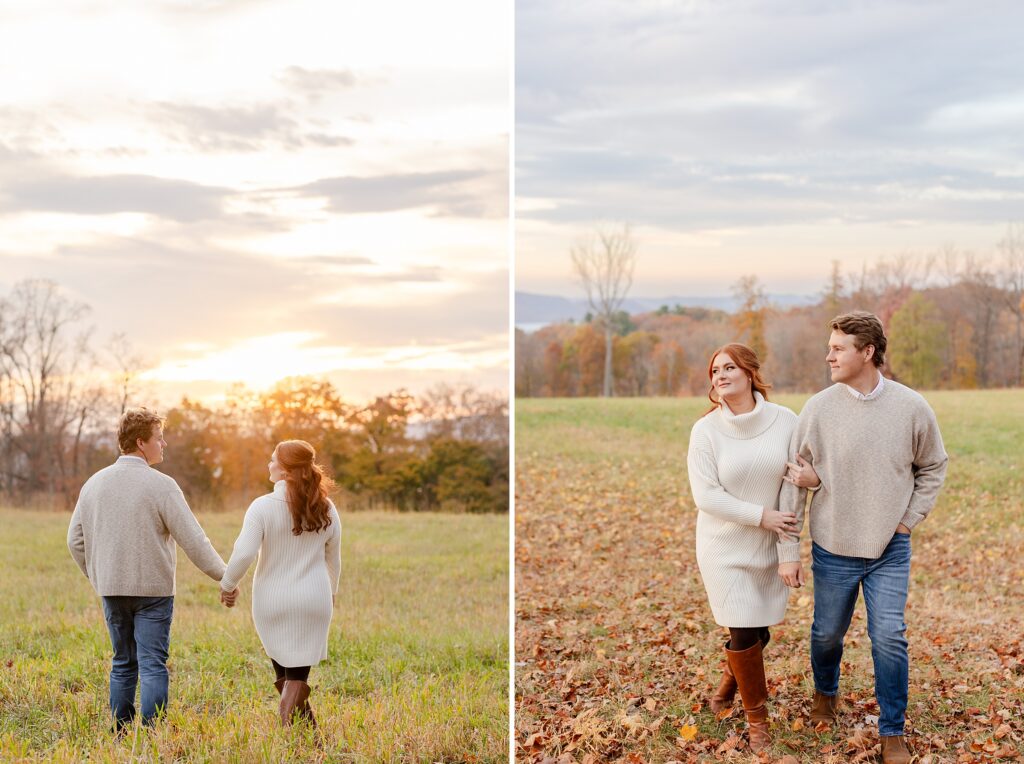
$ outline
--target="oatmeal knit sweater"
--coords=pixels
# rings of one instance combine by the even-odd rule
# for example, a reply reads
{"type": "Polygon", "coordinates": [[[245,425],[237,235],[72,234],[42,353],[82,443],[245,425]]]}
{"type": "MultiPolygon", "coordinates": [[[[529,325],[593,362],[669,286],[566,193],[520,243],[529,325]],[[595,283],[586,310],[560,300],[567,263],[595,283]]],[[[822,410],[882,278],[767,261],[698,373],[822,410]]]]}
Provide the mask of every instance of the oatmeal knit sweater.
{"type": "MultiPolygon", "coordinates": [[[[871,559],[880,557],[900,524],[912,529],[923,520],[934,506],[945,475],[948,460],[934,412],[919,393],[893,380],[887,380],[878,396],[867,401],[854,398],[843,384],[835,384],[810,398],[801,412],[791,446],[791,455],[798,453],[812,464],[821,481],[821,489],[814,494],[810,506],[810,534],[815,543],[834,554],[871,559]]],[[[780,510],[794,512],[802,528],[806,492],[785,481],[780,494],[780,510]]],[[[800,562],[799,540],[778,543],[779,562],[800,562]]]]}
{"type": "Polygon", "coordinates": [[[170,596],[175,594],[176,543],[182,547],[192,562],[209,577],[219,581],[226,567],[189,508],[180,488],[172,478],[150,467],[143,458],[123,455],[114,464],[101,470],[88,479],[81,490],[69,527],[67,541],[71,554],[98,594],[102,596],[170,596]]]}

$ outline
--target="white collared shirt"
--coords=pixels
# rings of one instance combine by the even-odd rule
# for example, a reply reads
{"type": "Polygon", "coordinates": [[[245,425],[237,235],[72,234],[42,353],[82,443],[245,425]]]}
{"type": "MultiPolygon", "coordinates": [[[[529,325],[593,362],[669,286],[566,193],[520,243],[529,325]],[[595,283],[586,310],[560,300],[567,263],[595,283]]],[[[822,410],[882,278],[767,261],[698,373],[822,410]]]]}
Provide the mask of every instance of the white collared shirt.
{"type": "Polygon", "coordinates": [[[858,400],[871,400],[877,397],[881,392],[884,386],[884,376],[879,372],[879,379],[877,384],[871,392],[865,395],[851,386],[847,385],[846,386],[849,392],[858,400]]]}

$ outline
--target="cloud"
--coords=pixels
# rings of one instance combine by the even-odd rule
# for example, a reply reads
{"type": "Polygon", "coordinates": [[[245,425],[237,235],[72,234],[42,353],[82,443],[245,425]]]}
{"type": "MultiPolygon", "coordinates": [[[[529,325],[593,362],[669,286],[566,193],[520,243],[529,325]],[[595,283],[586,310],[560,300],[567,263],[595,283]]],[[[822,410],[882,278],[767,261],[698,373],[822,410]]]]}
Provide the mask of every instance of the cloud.
{"type": "Polygon", "coordinates": [[[279,78],[282,83],[291,90],[318,96],[329,93],[354,87],[357,83],[357,78],[351,70],[345,69],[308,69],[298,66],[290,66],[283,71],[279,78]]]}
{"type": "Polygon", "coordinates": [[[324,178],[290,190],[303,196],[325,198],[331,211],[341,214],[377,213],[416,208],[431,208],[439,215],[463,217],[484,217],[505,216],[507,209],[507,189],[500,174],[482,170],[452,170],[432,172],[387,174],[374,176],[351,176],[324,178]]]}
{"type": "Polygon", "coordinates": [[[294,150],[309,146],[329,147],[350,146],[355,142],[348,137],[304,129],[299,122],[288,114],[286,106],[268,103],[244,106],[224,106],[215,108],[193,104],[161,102],[145,106],[151,122],[164,134],[173,140],[204,152],[253,152],[262,150],[271,144],[294,150]]]}
{"type": "Polygon", "coordinates": [[[870,5],[809,2],[719,4],[597,1],[597,5],[523,0],[517,4],[516,193],[545,204],[523,204],[521,217],[575,225],[599,219],[630,220],[682,231],[713,227],[825,221],[997,221],[1019,217],[1024,131],[1024,95],[1016,75],[1024,65],[1024,53],[1014,41],[1024,13],[1018,5],[1002,1],[979,23],[974,6],[961,0],[937,6],[912,1],[870,5]]]}
{"type": "Polygon", "coordinates": [[[0,208],[6,211],[47,211],[89,215],[101,215],[128,212],[146,213],[182,222],[196,221],[221,216],[223,200],[234,192],[230,189],[204,185],[188,181],[143,175],[78,176],[54,174],[37,177],[27,174],[0,181],[0,208]]]}
{"type": "Polygon", "coordinates": [[[460,343],[508,331],[508,272],[503,266],[479,273],[431,265],[384,266],[357,255],[286,258],[252,254],[209,244],[195,248],[134,237],[108,236],[89,245],[65,246],[47,256],[0,255],[2,281],[8,286],[27,277],[50,278],[65,286],[86,285],[78,296],[92,305],[101,334],[123,330],[151,356],[172,341],[176,343],[193,341],[242,342],[245,338],[294,331],[312,332],[353,348],[395,345],[460,343]],[[333,300],[334,294],[356,290],[362,299],[348,302],[333,300]]]}

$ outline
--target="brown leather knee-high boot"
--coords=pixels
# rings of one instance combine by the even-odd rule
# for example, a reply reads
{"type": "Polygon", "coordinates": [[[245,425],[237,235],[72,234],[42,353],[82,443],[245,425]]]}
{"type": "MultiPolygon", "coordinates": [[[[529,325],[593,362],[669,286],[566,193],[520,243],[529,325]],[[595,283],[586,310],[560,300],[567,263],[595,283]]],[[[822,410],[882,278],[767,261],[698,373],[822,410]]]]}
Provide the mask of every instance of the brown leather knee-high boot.
{"type": "Polygon", "coordinates": [[[767,691],[761,641],[742,651],[726,650],[730,666],[738,687],[748,725],[751,751],[757,752],[771,744],[771,737],[768,724],[766,707],[767,691]]]}
{"type": "Polygon", "coordinates": [[[293,720],[293,716],[307,701],[310,689],[307,683],[299,680],[285,680],[282,690],[279,710],[282,726],[290,726],[293,720]]]}
{"type": "Polygon", "coordinates": [[[298,708],[299,715],[309,724],[315,729],[317,726],[317,722],[310,705],[308,701],[309,694],[311,694],[311,687],[298,708]]]}
{"type": "Polygon", "coordinates": [[[717,714],[726,709],[732,706],[737,688],[736,680],[731,670],[728,660],[728,650],[729,642],[725,642],[726,658],[726,663],[719,686],[711,698],[709,704],[712,711],[717,714]]]}

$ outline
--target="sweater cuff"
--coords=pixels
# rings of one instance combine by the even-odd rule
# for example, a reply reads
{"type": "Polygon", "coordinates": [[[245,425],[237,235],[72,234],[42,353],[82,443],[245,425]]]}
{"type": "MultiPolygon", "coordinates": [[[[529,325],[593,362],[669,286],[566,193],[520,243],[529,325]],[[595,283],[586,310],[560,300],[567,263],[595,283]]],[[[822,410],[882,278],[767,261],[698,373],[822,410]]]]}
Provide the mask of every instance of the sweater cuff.
{"type": "Polygon", "coordinates": [[[900,521],[904,526],[911,530],[923,520],[924,516],[918,513],[908,509],[905,513],[900,521]]]}
{"type": "Polygon", "coordinates": [[[778,555],[779,564],[797,562],[801,562],[800,549],[799,541],[795,542],[788,542],[784,543],[780,542],[776,544],[778,555]]]}

